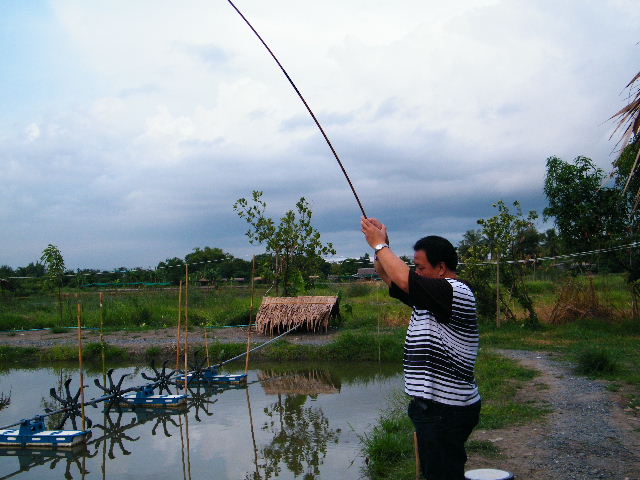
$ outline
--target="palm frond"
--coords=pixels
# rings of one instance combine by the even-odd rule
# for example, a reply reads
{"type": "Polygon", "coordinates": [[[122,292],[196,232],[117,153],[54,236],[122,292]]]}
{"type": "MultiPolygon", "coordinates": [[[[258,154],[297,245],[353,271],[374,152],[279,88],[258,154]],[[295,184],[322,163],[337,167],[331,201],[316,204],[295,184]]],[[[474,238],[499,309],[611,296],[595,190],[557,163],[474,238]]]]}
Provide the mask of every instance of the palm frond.
{"type": "MultiPolygon", "coordinates": [[[[619,131],[623,129],[621,137],[616,145],[621,145],[621,150],[633,141],[640,133],[640,84],[636,89],[635,94],[630,91],[629,96],[630,100],[627,105],[610,117],[610,121],[617,118],[618,122],[610,138],[611,138],[619,131]]],[[[631,90],[634,90],[634,84],[640,80],[640,72],[638,72],[625,87],[631,90]]]]}

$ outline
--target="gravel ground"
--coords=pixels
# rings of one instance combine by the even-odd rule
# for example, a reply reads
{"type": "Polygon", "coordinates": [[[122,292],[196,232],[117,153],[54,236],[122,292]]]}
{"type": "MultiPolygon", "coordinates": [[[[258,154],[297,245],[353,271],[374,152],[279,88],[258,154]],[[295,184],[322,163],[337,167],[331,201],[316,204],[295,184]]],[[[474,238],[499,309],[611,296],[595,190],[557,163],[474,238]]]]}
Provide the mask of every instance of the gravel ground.
{"type": "Polygon", "coordinates": [[[495,442],[503,454],[491,462],[476,459],[475,463],[484,465],[474,467],[474,458],[470,459],[469,466],[474,468],[489,467],[506,469],[515,473],[521,479],[588,480],[597,479],[640,480],[640,419],[639,412],[626,409],[619,402],[620,396],[606,389],[607,382],[597,381],[574,375],[570,364],[555,359],[553,354],[536,352],[507,350],[497,352],[542,372],[525,391],[519,394],[549,405],[553,411],[541,425],[527,425],[506,430],[478,432],[476,438],[495,442]]]}

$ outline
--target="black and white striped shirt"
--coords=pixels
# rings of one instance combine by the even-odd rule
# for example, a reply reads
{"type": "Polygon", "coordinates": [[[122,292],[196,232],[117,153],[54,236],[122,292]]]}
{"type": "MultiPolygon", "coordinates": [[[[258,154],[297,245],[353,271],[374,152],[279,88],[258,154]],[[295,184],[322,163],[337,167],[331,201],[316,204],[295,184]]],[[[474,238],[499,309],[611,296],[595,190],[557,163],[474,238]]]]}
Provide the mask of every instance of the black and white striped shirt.
{"type": "Polygon", "coordinates": [[[413,308],[413,312],[405,341],[404,356],[405,392],[414,397],[419,397],[453,406],[466,406],[476,403],[480,398],[474,376],[474,372],[479,343],[479,334],[474,295],[470,288],[459,280],[448,278],[443,279],[422,277],[411,271],[409,275],[409,294],[392,284],[389,292],[392,297],[397,298],[413,308]]]}

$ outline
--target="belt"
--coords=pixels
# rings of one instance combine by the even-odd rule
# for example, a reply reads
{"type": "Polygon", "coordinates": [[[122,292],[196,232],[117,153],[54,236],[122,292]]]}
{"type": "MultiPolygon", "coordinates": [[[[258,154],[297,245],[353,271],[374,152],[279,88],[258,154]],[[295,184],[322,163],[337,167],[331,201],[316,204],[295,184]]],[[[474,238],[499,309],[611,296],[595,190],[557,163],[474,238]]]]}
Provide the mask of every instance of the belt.
{"type": "Polygon", "coordinates": [[[424,409],[437,409],[435,408],[450,410],[466,410],[470,408],[477,408],[480,404],[480,400],[470,405],[464,406],[450,405],[424,398],[421,397],[411,396],[413,402],[414,402],[420,406],[424,409]]]}

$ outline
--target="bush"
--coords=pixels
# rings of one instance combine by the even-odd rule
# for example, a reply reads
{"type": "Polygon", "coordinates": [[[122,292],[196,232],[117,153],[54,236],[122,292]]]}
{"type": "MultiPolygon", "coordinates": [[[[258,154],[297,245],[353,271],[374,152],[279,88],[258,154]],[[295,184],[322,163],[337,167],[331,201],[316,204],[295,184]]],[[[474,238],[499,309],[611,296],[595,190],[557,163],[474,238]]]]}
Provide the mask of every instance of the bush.
{"type": "Polygon", "coordinates": [[[153,315],[150,309],[146,307],[138,307],[131,313],[130,320],[134,325],[139,326],[143,326],[151,323],[152,319],[153,319],[153,315]]]}
{"type": "MultiPolygon", "coordinates": [[[[227,318],[225,324],[229,326],[244,325],[249,324],[250,315],[249,308],[245,311],[238,312],[231,316],[227,318]]],[[[254,315],[255,317],[255,310],[254,315]]]]}
{"type": "Polygon", "coordinates": [[[355,283],[351,285],[346,289],[346,296],[351,297],[360,297],[365,296],[371,293],[373,289],[371,285],[364,283],[355,283]]]}
{"type": "Polygon", "coordinates": [[[577,363],[576,372],[580,374],[587,375],[609,374],[617,372],[620,367],[609,351],[603,350],[586,350],[579,354],[577,363]]]}
{"type": "Polygon", "coordinates": [[[145,356],[150,359],[151,359],[155,358],[159,356],[161,352],[161,348],[158,346],[152,346],[148,348],[147,348],[145,352],[145,356]]]}
{"type": "Polygon", "coordinates": [[[532,280],[525,283],[527,289],[530,294],[552,294],[556,292],[556,287],[554,283],[550,281],[540,280],[532,280]]]}

